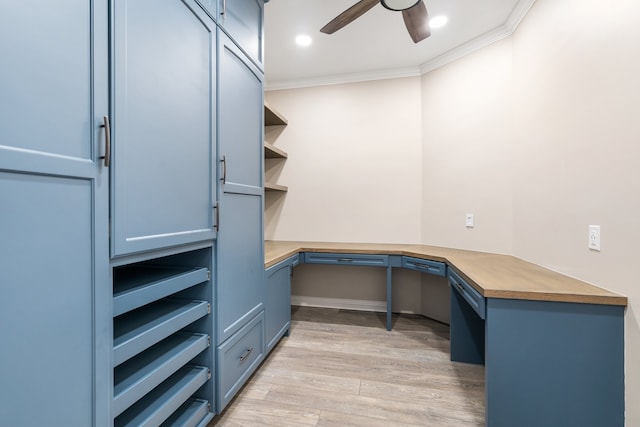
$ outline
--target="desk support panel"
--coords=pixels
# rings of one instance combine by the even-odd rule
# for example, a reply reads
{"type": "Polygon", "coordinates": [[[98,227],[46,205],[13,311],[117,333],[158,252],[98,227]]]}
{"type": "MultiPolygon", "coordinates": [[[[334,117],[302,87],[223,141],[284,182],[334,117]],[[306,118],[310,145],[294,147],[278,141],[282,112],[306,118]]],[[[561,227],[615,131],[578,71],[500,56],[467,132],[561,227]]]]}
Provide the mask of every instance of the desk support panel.
{"type": "Polygon", "coordinates": [[[502,299],[491,299],[487,300],[486,329],[486,413],[488,426],[624,426],[624,307],[600,305],[502,299]]]}
{"type": "Polygon", "coordinates": [[[460,292],[456,289],[454,284],[450,284],[450,307],[451,311],[450,328],[450,356],[452,361],[467,363],[484,364],[485,360],[485,322],[468,303],[460,292]]]}

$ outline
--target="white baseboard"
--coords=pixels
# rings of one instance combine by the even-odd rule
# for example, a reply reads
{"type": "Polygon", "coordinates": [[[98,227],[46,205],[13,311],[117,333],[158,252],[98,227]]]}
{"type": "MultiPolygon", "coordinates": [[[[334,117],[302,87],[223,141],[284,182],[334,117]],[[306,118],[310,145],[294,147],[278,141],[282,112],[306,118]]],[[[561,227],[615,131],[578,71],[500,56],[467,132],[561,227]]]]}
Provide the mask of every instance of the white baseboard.
{"type": "Polygon", "coordinates": [[[386,312],[386,301],[361,300],[338,298],[328,298],[308,296],[303,296],[291,295],[291,305],[302,306],[341,309],[364,311],[382,312],[386,312]]]}

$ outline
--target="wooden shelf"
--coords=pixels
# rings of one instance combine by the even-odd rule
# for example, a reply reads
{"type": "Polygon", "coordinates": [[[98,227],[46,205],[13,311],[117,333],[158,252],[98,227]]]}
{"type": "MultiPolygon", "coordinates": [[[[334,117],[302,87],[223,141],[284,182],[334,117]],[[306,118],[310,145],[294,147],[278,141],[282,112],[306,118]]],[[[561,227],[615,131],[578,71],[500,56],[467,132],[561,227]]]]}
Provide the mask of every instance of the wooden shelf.
{"type": "Polygon", "coordinates": [[[282,116],[282,115],[272,108],[266,103],[264,105],[264,118],[265,126],[269,126],[286,125],[288,124],[287,119],[282,116]]]}
{"type": "Polygon", "coordinates": [[[288,158],[288,154],[284,151],[278,148],[273,145],[266,142],[264,142],[264,157],[268,159],[284,159],[288,158]]]}
{"type": "Polygon", "coordinates": [[[265,183],[265,191],[271,191],[286,192],[288,191],[288,187],[282,185],[271,183],[265,183]]]}

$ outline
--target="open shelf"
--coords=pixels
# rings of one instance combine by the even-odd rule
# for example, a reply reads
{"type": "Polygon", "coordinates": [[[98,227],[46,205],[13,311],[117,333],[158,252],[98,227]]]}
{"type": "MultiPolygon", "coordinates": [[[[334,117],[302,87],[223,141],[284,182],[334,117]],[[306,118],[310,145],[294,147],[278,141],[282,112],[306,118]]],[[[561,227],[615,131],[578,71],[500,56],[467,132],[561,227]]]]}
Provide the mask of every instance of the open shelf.
{"type": "Polygon", "coordinates": [[[268,159],[286,159],[289,155],[284,151],[278,148],[273,145],[266,142],[264,144],[264,157],[268,159]]]}
{"type": "Polygon", "coordinates": [[[120,268],[114,270],[113,316],[115,317],[193,286],[209,280],[209,272],[207,268],[169,267],[159,267],[147,265],[134,265],[120,268]]]}
{"type": "Polygon", "coordinates": [[[162,340],[209,313],[210,307],[206,301],[197,301],[174,299],[166,299],[118,317],[114,319],[113,365],[117,366],[162,340]]]}
{"type": "Polygon", "coordinates": [[[122,414],[115,419],[114,427],[131,426],[157,426],[166,420],[202,386],[206,383],[210,376],[210,372],[206,367],[192,366],[186,366],[173,375],[122,414]]]}
{"type": "Polygon", "coordinates": [[[269,126],[286,125],[288,124],[287,119],[271,107],[266,103],[264,105],[264,118],[265,126],[269,126]]]}
{"type": "Polygon", "coordinates": [[[163,423],[162,422],[161,427],[195,427],[207,424],[213,416],[210,412],[210,406],[208,401],[200,399],[189,399],[170,417],[163,423]]]}
{"type": "Polygon", "coordinates": [[[190,361],[210,345],[209,336],[204,334],[177,333],[150,348],[116,368],[114,374],[114,398],[112,408],[114,417],[119,415],[190,361]]]}
{"type": "Polygon", "coordinates": [[[289,187],[281,185],[272,183],[265,183],[265,191],[287,192],[289,187]]]}

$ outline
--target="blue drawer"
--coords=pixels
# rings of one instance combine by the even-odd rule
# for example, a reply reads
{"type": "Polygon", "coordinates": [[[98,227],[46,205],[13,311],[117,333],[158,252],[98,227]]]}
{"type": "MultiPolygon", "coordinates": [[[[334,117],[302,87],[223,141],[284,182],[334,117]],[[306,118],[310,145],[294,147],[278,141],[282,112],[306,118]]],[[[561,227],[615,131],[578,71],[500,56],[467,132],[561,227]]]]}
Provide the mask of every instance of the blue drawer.
{"type": "Polygon", "coordinates": [[[346,265],[367,266],[383,266],[385,267],[389,265],[389,255],[361,254],[348,254],[326,253],[318,253],[306,252],[304,255],[304,262],[310,264],[346,265]]]}
{"type": "Polygon", "coordinates": [[[422,272],[444,277],[446,276],[447,267],[445,263],[436,261],[426,260],[412,257],[402,256],[402,267],[422,272]]]}
{"type": "Polygon", "coordinates": [[[264,312],[260,312],[256,317],[217,348],[217,371],[218,403],[217,412],[220,413],[244,384],[249,377],[264,359],[265,340],[264,317],[264,312]]]}
{"type": "Polygon", "coordinates": [[[301,260],[300,258],[300,254],[297,254],[287,259],[291,261],[291,267],[294,267],[300,264],[301,260]]]}
{"type": "Polygon", "coordinates": [[[452,288],[457,292],[463,296],[463,297],[480,317],[480,318],[484,319],[486,318],[485,303],[485,299],[483,296],[451,269],[449,269],[448,275],[448,279],[452,288]]]}

